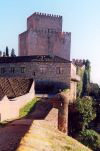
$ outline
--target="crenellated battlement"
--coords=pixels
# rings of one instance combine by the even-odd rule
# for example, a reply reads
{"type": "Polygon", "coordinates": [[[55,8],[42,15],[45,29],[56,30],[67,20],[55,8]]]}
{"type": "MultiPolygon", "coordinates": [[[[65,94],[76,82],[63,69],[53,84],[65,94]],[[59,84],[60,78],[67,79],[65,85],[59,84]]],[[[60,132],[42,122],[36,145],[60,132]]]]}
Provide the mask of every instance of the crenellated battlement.
{"type": "Polygon", "coordinates": [[[71,32],[61,32],[62,35],[66,36],[66,35],[70,36],[71,34],[71,32]]]}
{"type": "Polygon", "coordinates": [[[73,59],[72,62],[74,64],[77,66],[84,66],[85,62],[84,58],[83,60],[81,59],[73,59]]]}
{"type": "Polygon", "coordinates": [[[39,28],[51,29],[61,32],[62,30],[62,16],[49,14],[44,13],[40,13],[36,12],[32,14],[32,15],[27,18],[27,28],[28,30],[32,28],[33,29],[37,29],[35,28],[41,29],[39,28]]]}
{"type": "Polygon", "coordinates": [[[30,17],[29,15],[28,19],[32,17],[33,16],[47,17],[46,18],[48,17],[56,19],[61,19],[63,17],[59,15],[48,14],[39,12],[37,12],[33,13],[30,17]]]}

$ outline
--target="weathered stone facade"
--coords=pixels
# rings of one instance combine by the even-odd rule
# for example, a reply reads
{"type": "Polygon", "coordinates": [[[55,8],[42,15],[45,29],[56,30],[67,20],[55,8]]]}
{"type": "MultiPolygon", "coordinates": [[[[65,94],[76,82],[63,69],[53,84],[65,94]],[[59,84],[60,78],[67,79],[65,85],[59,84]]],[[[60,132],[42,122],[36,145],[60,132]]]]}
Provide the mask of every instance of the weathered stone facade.
{"type": "Polygon", "coordinates": [[[49,14],[39,13],[38,12],[33,14],[27,18],[27,28],[30,29],[30,28],[35,29],[49,29],[59,32],[63,31],[62,30],[62,16],[57,15],[53,15],[49,14]]]}
{"type": "Polygon", "coordinates": [[[71,37],[71,33],[67,32],[62,32],[62,16],[49,15],[38,13],[34,13],[34,14],[29,17],[28,16],[27,23],[27,31],[24,32],[19,35],[19,55],[22,56],[40,55],[45,55],[56,56],[54,55],[61,57],[65,59],[70,60],[70,51],[71,37]]]}
{"type": "Polygon", "coordinates": [[[34,81],[39,82],[43,81],[45,82],[54,83],[54,89],[56,88],[58,89],[67,88],[71,89],[71,94],[73,99],[74,98],[76,97],[76,81],[78,80],[76,74],[76,67],[69,61],[60,58],[55,56],[56,57],[44,56],[28,56],[24,57],[18,56],[20,57],[1,57],[0,60],[0,77],[13,77],[28,78],[32,78],[34,81]]]}
{"type": "Polygon", "coordinates": [[[24,61],[24,57],[18,57],[13,58],[13,56],[9,62],[8,60],[11,58],[2,58],[2,63],[0,65],[0,76],[3,77],[18,77],[29,78],[33,78],[35,80],[46,80],[55,81],[59,82],[66,83],[66,85],[70,86],[70,66],[71,62],[65,61],[60,62],[52,60],[52,58],[47,58],[50,60],[42,60],[42,61],[38,59],[37,62],[34,58],[34,56],[32,57],[28,57],[27,55],[27,58],[30,58],[30,62],[26,61],[24,61]],[[19,62],[19,58],[23,59],[21,60],[23,61],[19,62]],[[4,72],[2,72],[2,69],[4,69],[4,72]],[[8,61],[6,62],[5,59],[8,61]]]}

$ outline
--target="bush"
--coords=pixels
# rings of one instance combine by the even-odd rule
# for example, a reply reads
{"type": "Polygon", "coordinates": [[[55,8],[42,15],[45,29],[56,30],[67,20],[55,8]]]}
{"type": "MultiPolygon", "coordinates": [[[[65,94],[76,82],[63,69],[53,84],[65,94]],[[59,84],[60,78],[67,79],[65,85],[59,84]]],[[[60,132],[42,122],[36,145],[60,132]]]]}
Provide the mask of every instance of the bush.
{"type": "Polygon", "coordinates": [[[77,99],[76,107],[79,114],[79,122],[82,128],[82,132],[83,131],[88,127],[90,122],[96,117],[96,113],[93,107],[93,100],[89,97],[83,97],[82,99],[80,98],[77,99]]]}
{"type": "Polygon", "coordinates": [[[80,142],[85,145],[92,149],[94,151],[99,151],[100,149],[100,135],[96,132],[93,130],[87,130],[80,132],[79,139],[80,142]]]}

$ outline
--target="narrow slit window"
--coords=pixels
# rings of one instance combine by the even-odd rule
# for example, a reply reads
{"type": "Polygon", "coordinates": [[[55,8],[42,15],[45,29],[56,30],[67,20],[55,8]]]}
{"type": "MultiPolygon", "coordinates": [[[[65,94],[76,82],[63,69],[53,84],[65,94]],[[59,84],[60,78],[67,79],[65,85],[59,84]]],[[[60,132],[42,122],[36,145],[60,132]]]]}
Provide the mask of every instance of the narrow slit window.
{"type": "Polygon", "coordinates": [[[56,70],[56,74],[63,74],[63,68],[59,67],[57,67],[56,70]]]}
{"type": "Polygon", "coordinates": [[[13,67],[11,67],[10,72],[13,73],[15,72],[15,68],[13,67]]]}

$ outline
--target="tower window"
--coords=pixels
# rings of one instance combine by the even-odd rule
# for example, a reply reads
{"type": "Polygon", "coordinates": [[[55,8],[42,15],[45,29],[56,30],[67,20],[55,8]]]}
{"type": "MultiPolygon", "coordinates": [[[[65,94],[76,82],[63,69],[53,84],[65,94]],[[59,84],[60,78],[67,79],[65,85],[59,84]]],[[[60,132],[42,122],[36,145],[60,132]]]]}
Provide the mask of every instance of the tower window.
{"type": "Polygon", "coordinates": [[[21,73],[25,73],[25,67],[21,67],[21,73]]]}
{"type": "Polygon", "coordinates": [[[11,67],[10,72],[13,73],[15,72],[15,68],[13,67],[11,67]]]}
{"type": "Polygon", "coordinates": [[[58,74],[62,74],[63,72],[63,68],[59,67],[56,68],[56,73],[58,74]]]}
{"type": "Polygon", "coordinates": [[[34,77],[36,75],[34,71],[33,73],[34,77]]]}
{"type": "Polygon", "coordinates": [[[46,71],[46,67],[40,67],[40,71],[41,73],[45,73],[46,71]]]}

